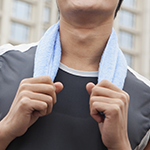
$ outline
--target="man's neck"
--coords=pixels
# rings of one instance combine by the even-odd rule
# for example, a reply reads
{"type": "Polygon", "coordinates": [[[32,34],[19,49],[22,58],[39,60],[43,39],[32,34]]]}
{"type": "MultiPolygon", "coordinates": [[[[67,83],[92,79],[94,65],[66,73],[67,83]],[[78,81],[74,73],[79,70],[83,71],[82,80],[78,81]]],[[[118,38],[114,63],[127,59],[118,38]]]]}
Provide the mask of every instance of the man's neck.
{"type": "Polygon", "coordinates": [[[99,67],[99,63],[104,50],[112,30],[112,22],[106,22],[102,24],[96,25],[90,25],[90,27],[80,26],[78,26],[78,27],[68,23],[62,19],[60,19],[60,34],[62,50],[62,55],[61,62],[71,68],[79,70],[88,71],[97,71],[99,67]]]}

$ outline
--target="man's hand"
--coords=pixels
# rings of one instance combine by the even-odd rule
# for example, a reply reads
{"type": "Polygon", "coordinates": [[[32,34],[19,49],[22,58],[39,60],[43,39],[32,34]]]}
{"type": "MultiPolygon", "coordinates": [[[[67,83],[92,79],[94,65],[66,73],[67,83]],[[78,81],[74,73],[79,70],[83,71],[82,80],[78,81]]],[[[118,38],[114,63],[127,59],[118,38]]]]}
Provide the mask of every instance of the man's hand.
{"type": "Polygon", "coordinates": [[[19,87],[16,95],[11,107],[8,113],[4,119],[0,122],[0,135],[1,133],[0,139],[4,142],[2,146],[2,142],[0,144],[0,149],[4,149],[3,146],[6,141],[5,147],[15,138],[24,134],[31,125],[36,122],[38,118],[47,115],[51,113],[53,106],[56,102],[56,94],[60,92],[63,88],[63,86],[60,82],[54,83],[52,81],[50,77],[48,76],[40,76],[42,77],[31,78],[22,80],[19,87]]]}
{"type": "Polygon", "coordinates": [[[120,89],[110,82],[106,80],[104,80],[95,86],[93,83],[88,83],[86,87],[88,92],[90,95],[90,112],[92,117],[98,122],[100,131],[101,132],[102,140],[105,146],[110,150],[130,150],[131,148],[128,138],[127,131],[127,120],[128,110],[129,98],[128,94],[120,89]],[[106,118],[102,115],[100,115],[100,112],[104,114],[106,118]]]}

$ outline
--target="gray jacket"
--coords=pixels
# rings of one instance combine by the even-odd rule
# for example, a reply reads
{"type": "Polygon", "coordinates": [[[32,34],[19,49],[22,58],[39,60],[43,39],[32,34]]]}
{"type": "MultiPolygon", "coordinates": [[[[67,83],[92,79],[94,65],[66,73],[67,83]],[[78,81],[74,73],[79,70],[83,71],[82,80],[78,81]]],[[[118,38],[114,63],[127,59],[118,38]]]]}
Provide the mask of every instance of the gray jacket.
{"type": "MultiPolygon", "coordinates": [[[[19,85],[20,81],[25,78],[33,77],[34,63],[34,59],[37,46],[38,43],[34,43],[32,44],[28,44],[17,46],[5,45],[0,47],[0,121],[7,114],[14,98],[19,85]]],[[[150,82],[130,68],[128,68],[128,72],[126,78],[123,90],[127,92],[130,96],[129,110],[128,115],[128,134],[132,149],[139,150],[143,150],[149,140],[150,134],[150,82]]],[[[11,143],[7,150],[12,150],[11,145],[11,143]]],[[[18,137],[18,141],[21,142],[19,139],[18,137]]],[[[27,134],[24,136],[27,136],[28,132],[27,134]]]]}

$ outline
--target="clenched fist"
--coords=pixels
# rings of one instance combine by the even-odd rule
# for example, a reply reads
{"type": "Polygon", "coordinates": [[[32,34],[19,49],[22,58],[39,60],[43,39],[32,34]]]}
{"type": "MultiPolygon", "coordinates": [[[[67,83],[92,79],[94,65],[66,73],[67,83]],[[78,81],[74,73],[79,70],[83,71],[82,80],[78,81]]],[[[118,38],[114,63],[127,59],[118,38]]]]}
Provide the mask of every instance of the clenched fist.
{"type": "Polygon", "coordinates": [[[56,102],[56,94],[60,92],[63,88],[63,86],[60,82],[54,83],[52,81],[50,77],[48,76],[40,76],[42,77],[31,78],[22,80],[19,87],[16,95],[11,107],[8,113],[4,119],[0,122],[0,131],[1,135],[0,137],[0,141],[4,141],[0,143],[0,148],[1,150],[5,149],[10,142],[15,138],[24,134],[31,125],[36,122],[38,118],[47,115],[51,113],[53,106],[56,102]]]}
{"type": "Polygon", "coordinates": [[[93,83],[88,83],[86,87],[88,92],[90,95],[90,111],[91,115],[98,123],[101,134],[102,140],[106,147],[110,150],[130,150],[131,148],[128,138],[127,131],[127,121],[128,111],[129,97],[127,93],[120,89],[110,82],[106,80],[104,80],[95,86],[93,83]],[[101,115],[102,112],[105,116],[101,115]]]}

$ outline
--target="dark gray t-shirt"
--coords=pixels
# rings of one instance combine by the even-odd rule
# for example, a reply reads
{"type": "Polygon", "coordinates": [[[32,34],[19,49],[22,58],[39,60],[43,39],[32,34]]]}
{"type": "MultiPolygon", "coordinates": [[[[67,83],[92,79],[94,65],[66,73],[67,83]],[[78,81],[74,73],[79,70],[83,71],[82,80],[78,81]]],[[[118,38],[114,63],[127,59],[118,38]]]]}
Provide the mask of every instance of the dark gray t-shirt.
{"type": "MultiPolygon", "coordinates": [[[[58,80],[64,83],[64,87],[63,91],[58,94],[58,102],[54,107],[53,112],[49,115],[41,118],[32,126],[29,129],[22,137],[17,138],[8,146],[7,150],[46,150],[55,149],[53,150],[74,149],[89,149],[95,150],[100,149],[104,150],[106,149],[102,143],[100,136],[99,130],[97,124],[91,117],[89,113],[89,96],[85,88],[86,83],[90,81],[96,83],[97,81],[96,77],[85,77],[78,75],[74,75],[68,72],[64,71],[60,69],[55,80],[58,80]],[[65,97],[68,95],[68,98],[65,97]]],[[[128,114],[128,134],[132,149],[139,148],[139,150],[143,149],[149,139],[150,131],[149,132],[150,126],[150,82],[144,79],[131,69],[129,67],[128,70],[123,90],[127,92],[130,96],[130,100],[128,114]]],[[[16,51],[12,49],[0,55],[0,120],[7,114],[17,91],[19,84],[22,79],[32,77],[34,68],[34,56],[36,50],[36,46],[28,48],[25,52],[16,51]]]]}
{"type": "Polygon", "coordinates": [[[8,149],[15,150],[30,150],[28,149],[37,150],[94,150],[100,150],[100,149],[104,150],[106,149],[101,140],[100,134],[97,122],[90,116],[89,101],[89,95],[86,89],[86,84],[89,82],[97,83],[97,77],[85,77],[86,72],[83,76],[74,75],[63,70],[60,68],[55,79],[55,83],[57,81],[63,82],[64,88],[57,96],[57,103],[54,105],[52,113],[49,115],[41,118],[29,129],[25,135],[17,139],[12,143],[8,149]]]}

